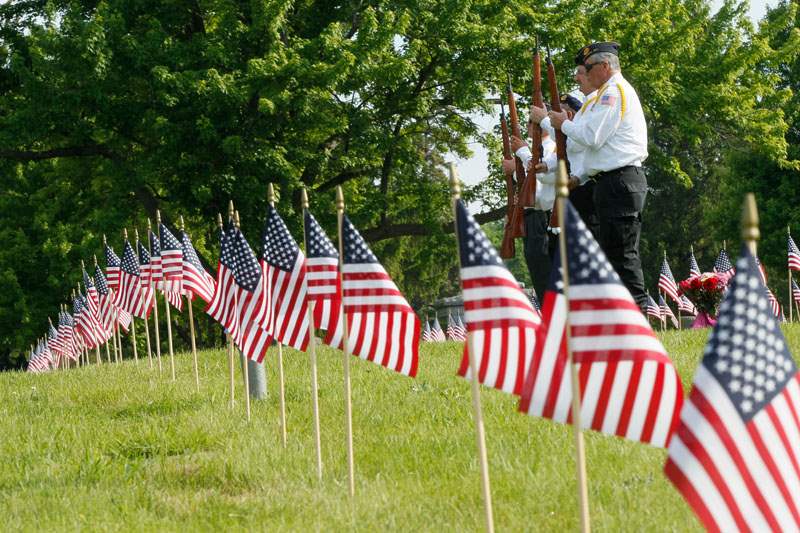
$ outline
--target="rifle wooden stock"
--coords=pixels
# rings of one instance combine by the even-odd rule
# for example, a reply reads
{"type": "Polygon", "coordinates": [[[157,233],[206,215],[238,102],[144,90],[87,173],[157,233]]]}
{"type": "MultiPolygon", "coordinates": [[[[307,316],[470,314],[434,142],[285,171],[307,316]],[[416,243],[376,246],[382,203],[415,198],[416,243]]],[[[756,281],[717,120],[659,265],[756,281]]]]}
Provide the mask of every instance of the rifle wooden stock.
{"type": "MultiPolygon", "coordinates": [[[[515,198],[509,219],[505,229],[500,252],[501,257],[505,259],[513,257],[515,253],[514,239],[525,235],[524,224],[524,205],[520,202],[521,196],[516,193],[515,198]]],[[[507,94],[509,109],[509,117],[511,130],[511,134],[518,138],[522,138],[521,133],[515,99],[511,86],[509,81],[507,88],[507,94]]],[[[527,177],[522,160],[518,157],[514,156],[516,164],[516,171],[517,181],[520,187],[524,187],[527,177]]],[[[510,142],[509,143],[509,156],[511,151],[510,142]]]]}
{"type": "MultiPolygon", "coordinates": [[[[500,253],[501,257],[507,259],[515,256],[516,252],[515,245],[515,238],[524,231],[523,227],[519,225],[515,227],[511,225],[517,197],[514,181],[512,177],[506,174],[507,206],[507,211],[502,243],[500,253]]],[[[512,160],[513,156],[511,152],[511,148],[508,127],[501,98],[501,105],[500,124],[501,128],[504,160],[512,160]]]]}
{"type": "MultiPolygon", "coordinates": [[[[532,66],[532,96],[531,100],[532,104],[538,107],[544,107],[541,86],[541,68],[539,51],[537,41],[537,46],[534,51],[532,66]]],[[[529,120],[528,129],[532,144],[531,150],[532,154],[532,163],[535,165],[541,161],[543,153],[542,146],[542,131],[540,125],[532,120],[529,120]]],[[[523,206],[534,206],[536,197],[536,186],[535,171],[532,171],[533,179],[526,181],[527,187],[521,188],[520,193],[523,206]]]]}
{"type": "MultiPolygon", "coordinates": [[[[556,76],[554,66],[548,50],[547,63],[547,73],[551,102],[551,109],[557,113],[562,111],[556,76]]],[[[570,175],[570,166],[566,150],[567,138],[560,128],[554,127],[557,159],[565,162],[568,178],[570,175]]],[[[549,224],[550,227],[558,227],[558,211],[556,202],[553,207],[549,224]]]]}

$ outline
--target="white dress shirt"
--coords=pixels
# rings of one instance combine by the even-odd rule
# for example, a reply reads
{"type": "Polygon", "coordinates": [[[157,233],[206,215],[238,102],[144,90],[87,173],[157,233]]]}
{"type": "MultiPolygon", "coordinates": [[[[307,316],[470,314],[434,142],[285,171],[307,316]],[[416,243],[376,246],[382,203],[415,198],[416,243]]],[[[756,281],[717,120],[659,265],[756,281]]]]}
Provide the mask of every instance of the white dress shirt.
{"type": "Polygon", "coordinates": [[[574,121],[567,120],[563,123],[561,129],[571,140],[585,148],[583,160],[583,171],[588,176],[630,165],[640,166],[647,157],[647,128],[642,108],[637,94],[631,85],[622,77],[621,73],[615,73],[597,92],[593,97],[588,99],[574,121]]]}
{"type": "MultiPolygon", "coordinates": [[[[537,184],[535,202],[533,208],[537,210],[547,211],[552,209],[555,198],[555,187],[556,175],[555,171],[549,171],[546,173],[536,175],[537,184]]],[[[544,162],[551,157],[555,157],[555,142],[549,137],[542,140],[542,158],[544,162]]],[[[528,169],[532,154],[530,150],[526,145],[516,151],[516,155],[523,161],[524,168],[528,169]]],[[[532,168],[529,172],[533,172],[532,168]]]]}
{"type": "MultiPolygon", "coordinates": [[[[580,185],[585,184],[589,179],[584,167],[584,155],[587,148],[568,137],[566,146],[567,150],[567,155],[570,165],[570,174],[578,178],[580,185]]],[[[594,99],[598,91],[594,91],[587,96],[584,101],[584,107],[574,115],[572,122],[579,126],[584,117],[583,111],[587,104],[594,99]]],[[[541,128],[547,131],[552,138],[555,138],[555,130],[552,125],[548,116],[540,124],[541,128]]],[[[555,154],[545,161],[549,171],[557,171],[557,158],[555,154]]]]}

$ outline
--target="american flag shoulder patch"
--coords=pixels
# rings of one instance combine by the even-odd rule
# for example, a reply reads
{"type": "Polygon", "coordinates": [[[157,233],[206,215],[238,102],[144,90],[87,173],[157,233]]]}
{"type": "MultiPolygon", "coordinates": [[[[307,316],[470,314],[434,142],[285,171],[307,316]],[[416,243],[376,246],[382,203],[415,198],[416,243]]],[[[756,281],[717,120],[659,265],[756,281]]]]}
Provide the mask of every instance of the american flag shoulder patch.
{"type": "Polygon", "coordinates": [[[613,106],[616,104],[617,98],[615,95],[605,94],[600,98],[600,105],[613,106]]]}

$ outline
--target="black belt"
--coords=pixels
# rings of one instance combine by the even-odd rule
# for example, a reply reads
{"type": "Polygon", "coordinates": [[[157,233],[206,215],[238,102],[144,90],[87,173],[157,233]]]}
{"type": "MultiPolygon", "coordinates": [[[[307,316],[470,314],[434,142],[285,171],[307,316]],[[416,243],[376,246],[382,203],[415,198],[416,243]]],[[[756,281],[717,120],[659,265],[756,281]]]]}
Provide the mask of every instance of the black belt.
{"type": "Polygon", "coordinates": [[[600,172],[590,177],[597,182],[602,180],[607,177],[614,175],[623,173],[629,169],[635,169],[642,168],[634,165],[627,165],[619,168],[607,171],[600,172]]]}

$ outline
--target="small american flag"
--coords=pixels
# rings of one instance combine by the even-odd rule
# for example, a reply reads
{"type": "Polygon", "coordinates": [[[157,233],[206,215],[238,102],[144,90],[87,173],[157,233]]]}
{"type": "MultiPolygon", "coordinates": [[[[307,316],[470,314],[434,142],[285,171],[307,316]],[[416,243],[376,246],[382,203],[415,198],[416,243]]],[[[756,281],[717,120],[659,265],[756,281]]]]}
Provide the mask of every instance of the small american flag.
{"type": "Polygon", "coordinates": [[[140,280],[144,288],[145,287],[149,287],[152,281],[151,270],[151,258],[149,252],[141,242],[137,241],[138,254],[140,266],[140,280]]]}
{"type": "Polygon", "coordinates": [[[161,270],[164,282],[164,288],[165,292],[177,292],[180,296],[183,267],[183,249],[181,244],[165,224],[161,223],[159,227],[161,270]]]}
{"type": "Polygon", "coordinates": [[[87,333],[83,334],[87,347],[93,348],[103,343],[107,338],[104,329],[100,323],[98,317],[92,313],[87,297],[82,295],[78,294],[78,299],[80,299],[82,310],[80,320],[81,328],[87,333]]]}
{"type": "Polygon", "coordinates": [[[307,286],[305,257],[273,205],[267,205],[267,216],[263,236],[263,249],[261,265],[267,285],[267,313],[266,328],[276,341],[299,350],[305,351],[310,340],[307,301],[307,286]]]}
{"type": "Polygon", "coordinates": [[[189,296],[196,295],[207,303],[212,301],[215,289],[215,281],[213,277],[208,274],[201,263],[188,233],[182,232],[181,239],[181,243],[183,251],[182,276],[183,292],[189,296]]]}
{"type": "Polygon", "coordinates": [[[800,431],[800,389],[796,367],[778,323],[771,314],[764,286],[755,261],[746,247],[737,264],[737,272],[720,307],[717,324],[712,331],[701,362],[694,376],[693,388],[680,414],[680,420],[670,444],[665,472],[709,531],[797,531],[800,527],[800,431]]]}
{"type": "Polygon", "coordinates": [[[461,265],[460,272],[467,332],[471,335],[471,341],[465,344],[461,363],[458,374],[472,380],[469,362],[469,348],[472,344],[479,383],[496,388],[508,393],[520,394],[533,352],[541,319],[511,273],[503,264],[496,251],[473,217],[469,214],[463,201],[456,201],[456,227],[461,265]]]}
{"type": "Polygon", "coordinates": [[[733,265],[725,249],[723,247],[720,251],[718,256],[715,261],[713,268],[714,272],[728,274],[732,276],[736,273],[733,265]]]}
{"type": "Polygon", "coordinates": [[[266,298],[267,290],[265,277],[257,258],[239,228],[234,227],[231,236],[235,258],[234,281],[235,317],[237,334],[234,339],[244,355],[251,359],[262,362],[273,339],[266,329],[267,303],[266,298]]]}
{"type": "Polygon", "coordinates": [[[646,311],[648,316],[659,320],[663,322],[665,319],[661,309],[657,302],[648,294],[647,297],[648,299],[646,311]]]}
{"type": "Polygon", "coordinates": [[[234,300],[235,283],[234,279],[235,263],[235,253],[232,236],[233,228],[226,230],[223,226],[220,230],[220,257],[218,265],[215,291],[206,311],[210,316],[224,327],[226,331],[235,338],[238,333],[238,327],[236,319],[234,300]]]}
{"type": "Polygon", "coordinates": [[[434,340],[432,334],[432,332],[429,321],[426,319],[424,328],[421,335],[421,340],[424,342],[433,342],[434,340]]]}
{"type": "Polygon", "coordinates": [[[48,346],[53,353],[58,355],[63,351],[63,347],[61,344],[61,340],[59,337],[57,328],[53,324],[49,317],[48,319],[49,323],[48,346]]]}
{"type": "Polygon", "coordinates": [[[115,294],[114,305],[128,312],[135,317],[146,319],[154,303],[153,290],[149,287],[143,289],[140,278],[138,259],[130,243],[126,240],[124,246],[123,258],[120,265],[119,290],[115,294]]]}
{"type": "Polygon", "coordinates": [[[411,307],[362,237],[347,217],[343,216],[342,221],[343,273],[343,302],[348,323],[348,346],[351,354],[414,378],[418,368],[418,353],[420,330],[420,323],[411,307]]]}
{"type": "Polygon", "coordinates": [[[680,300],[678,293],[678,287],[670,268],[665,255],[661,267],[658,283],[658,287],[666,293],[670,298],[676,302],[680,300]]]}
{"type": "Polygon", "coordinates": [[[694,254],[691,249],[689,260],[689,272],[690,276],[698,276],[702,274],[700,270],[694,254]]]}
{"type": "Polygon", "coordinates": [[[107,282],[110,289],[114,290],[118,289],[119,279],[120,259],[119,258],[107,243],[105,246],[105,253],[107,266],[106,269],[107,282]]]}
{"type": "Polygon", "coordinates": [[[62,347],[62,351],[61,355],[73,360],[77,360],[78,356],[78,351],[74,341],[74,331],[73,333],[74,322],[71,316],[66,312],[60,312],[59,317],[59,324],[58,333],[60,337],[60,343],[62,347]]]}
{"type": "Polygon", "coordinates": [[[338,348],[342,348],[343,326],[341,312],[341,285],[338,269],[339,254],[333,244],[309,210],[304,210],[305,234],[305,247],[308,255],[307,260],[308,298],[314,305],[313,309],[315,327],[326,331],[324,342],[329,345],[338,348]]]}
{"type": "Polygon", "coordinates": [[[674,327],[678,329],[679,325],[676,317],[667,303],[664,299],[662,295],[659,295],[659,306],[661,307],[662,315],[664,319],[669,318],[674,327]]]}
{"type": "Polygon", "coordinates": [[[448,319],[447,323],[446,336],[448,340],[456,340],[455,323],[451,313],[448,313],[448,319]]]}
{"type": "Polygon", "coordinates": [[[456,320],[455,331],[456,329],[457,338],[456,340],[462,341],[466,341],[466,329],[463,321],[461,317],[457,315],[455,319],[456,320]]]}
{"type": "Polygon", "coordinates": [[[98,329],[101,338],[101,342],[107,341],[111,335],[110,329],[106,327],[101,317],[100,310],[99,294],[92,278],[85,269],[82,272],[84,284],[86,289],[86,303],[90,313],[91,314],[98,329]]]}
{"type": "Polygon", "coordinates": [[[438,316],[435,316],[432,329],[433,340],[436,342],[445,342],[446,338],[445,334],[441,327],[440,323],[438,320],[438,316]]]}
{"type": "Polygon", "coordinates": [[[678,310],[685,312],[690,315],[695,316],[697,315],[697,311],[694,305],[685,295],[681,295],[680,301],[678,303],[678,310]]]}
{"type": "Polygon", "coordinates": [[[757,256],[755,256],[755,260],[762,283],[765,287],[767,296],[773,315],[781,321],[783,317],[780,304],[774,294],[768,286],[766,269],[757,256]]]}
{"type": "Polygon", "coordinates": [[[796,271],[800,271],[800,251],[797,247],[790,234],[788,237],[788,269],[796,271]]]}
{"type": "Polygon", "coordinates": [[[150,247],[149,276],[151,281],[155,283],[160,282],[163,278],[161,264],[161,252],[159,239],[155,232],[149,230],[149,241],[150,247]]]}
{"type": "Polygon", "coordinates": [[[792,292],[793,300],[796,302],[800,303],[800,288],[797,284],[795,280],[793,278],[792,283],[792,292]]]}
{"type": "Polygon", "coordinates": [[[99,306],[98,307],[100,322],[103,327],[110,336],[115,330],[115,320],[117,309],[113,304],[113,296],[110,292],[104,275],[99,265],[95,265],[94,281],[98,295],[99,306]]]}
{"type": "Polygon", "coordinates": [[[570,345],[581,392],[581,423],[583,427],[660,447],[666,447],[679,413],[683,395],[680,379],[668,355],[605,255],[570,203],[566,201],[566,242],[570,285],[567,299],[563,293],[560,256],[556,254],[552,277],[543,303],[544,326],[539,332],[533,359],[520,404],[522,412],[567,423],[571,420],[571,374],[567,357],[565,328],[569,304],[570,345]]]}

